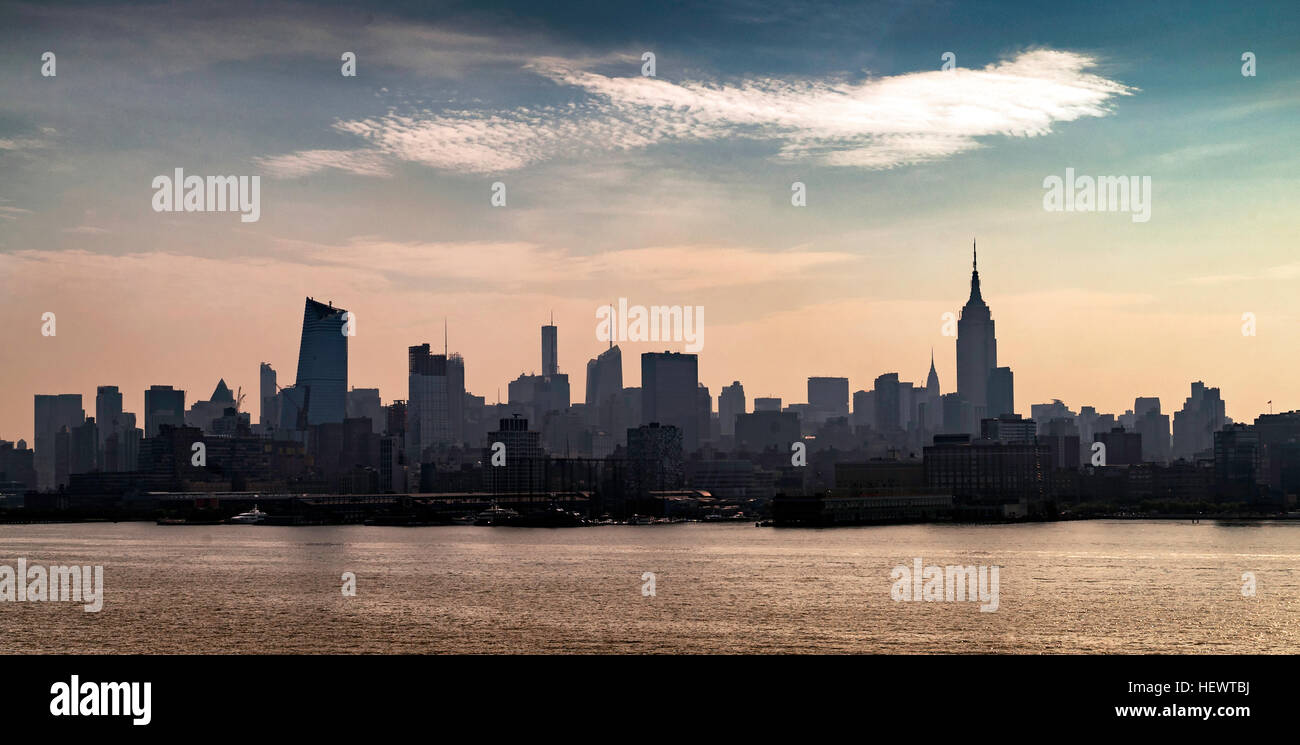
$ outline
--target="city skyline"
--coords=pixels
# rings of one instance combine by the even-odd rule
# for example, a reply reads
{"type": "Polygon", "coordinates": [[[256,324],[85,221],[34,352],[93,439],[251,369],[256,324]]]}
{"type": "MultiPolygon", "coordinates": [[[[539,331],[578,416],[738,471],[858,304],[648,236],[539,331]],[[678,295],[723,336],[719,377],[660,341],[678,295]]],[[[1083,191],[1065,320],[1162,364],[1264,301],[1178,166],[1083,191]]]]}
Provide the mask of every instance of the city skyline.
{"type": "MultiPolygon", "coordinates": [[[[653,8],[620,9],[602,17],[557,20],[523,4],[498,9],[385,7],[364,18],[339,8],[299,17],[289,5],[272,5],[253,28],[238,13],[110,4],[90,10],[14,6],[15,23],[0,32],[0,164],[9,176],[0,192],[0,361],[8,383],[0,392],[0,437],[32,439],[33,395],[119,386],[127,410],[143,412],[143,390],[160,383],[205,395],[218,380],[253,391],[262,361],[288,377],[299,330],[281,321],[308,295],[356,312],[349,380],[399,399],[406,386],[404,349],[449,329],[452,348],[466,358],[466,388],[493,400],[498,386],[538,367],[536,328],[553,314],[560,331],[557,368],[570,376],[573,400],[584,400],[583,366],[608,346],[594,334],[596,310],[612,298],[706,307],[708,335],[698,373],[713,392],[739,378],[749,395],[801,400],[807,376],[846,375],[856,391],[887,370],[921,381],[931,352],[947,391],[957,382],[955,351],[939,329],[966,294],[960,271],[972,233],[983,243],[984,294],[997,297],[1001,358],[1014,360],[1016,399],[1125,411],[1139,395],[1179,402],[1195,379],[1221,388],[1233,419],[1300,406],[1293,244],[1297,49],[1282,42],[1297,26],[1284,4],[1205,10],[1196,21],[1169,12],[1161,39],[1114,32],[1132,24],[1124,9],[1097,8],[1085,18],[1061,7],[1026,13],[1019,3],[953,7],[948,15],[882,4],[765,17],[726,2],[696,15],[697,33],[686,39],[653,8]],[[262,175],[260,219],[152,211],[150,180],[183,167],[187,173],[262,175]],[[1151,177],[1150,217],[1044,210],[1044,180],[1070,173],[1151,177]],[[140,44],[103,41],[90,30],[115,27],[140,44]],[[359,75],[339,76],[341,52],[356,51],[359,75]],[[58,77],[41,76],[41,54],[58,52],[58,77]],[[506,207],[490,204],[495,182],[509,188],[506,207]],[[44,312],[57,315],[57,336],[41,335],[44,312]],[[641,74],[645,51],[656,53],[657,77],[641,74]],[[792,183],[806,186],[806,207],[791,205],[792,183]],[[1243,76],[1243,53],[1258,57],[1258,75],[1243,76]],[[1256,319],[1256,335],[1242,335],[1245,313],[1256,319]]],[[[682,345],[620,343],[628,356],[682,345]]],[[[639,386],[639,366],[627,360],[624,385],[639,386]]]]}
{"type": "MultiPolygon", "coordinates": [[[[304,430],[311,425],[344,420],[344,400],[357,393],[374,392],[374,406],[404,402],[407,407],[407,460],[418,463],[427,446],[470,443],[465,434],[464,395],[479,395],[487,405],[501,404],[539,429],[547,411],[587,404],[586,424],[609,431],[611,425],[608,397],[618,393],[605,392],[598,401],[570,389],[569,374],[560,372],[555,362],[562,344],[553,316],[541,325],[540,372],[523,373],[508,382],[509,395],[496,400],[465,385],[465,358],[450,348],[445,325],[443,354],[434,356],[429,342],[407,347],[408,382],[402,394],[383,397],[383,389],[357,386],[348,373],[349,311],[307,296],[301,329],[296,385],[278,386],[276,369],[264,361],[259,367],[258,421],[270,423],[272,428],[304,430]],[[313,407],[310,391],[325,383],[313,407]],[[562,388],[553,390],[552,378],[559,378],[562,388]],[[545,403],[534,408],[534,399],[545,403]]],[[[973,240],[969,298],[956,320],[953,347],[958,360],[968,354],[968,390],[963,390],[956,374],[945,389],[934,363],[934,349],[924,384],[917,378],[909,380],[896,369],[878,374],[871,384],[854,384],[852,377],[806,376],[803,396],[781,397],[745,391],[743,376],[731,385],[740,385],[740,407],[732,406],[733,413],[758,412],[758,399],[780,401],[781,410],[802,415],[817,410],[825,415],[852,416],[851,422],[867,424],[884,433],[899,426],[897,385],[908,384],[922,396],[913,402],[934,408],[920,411],[917,425],[932,432],[980,432],[980,421],[1010,414],[1046,421],[1030,412],[1041,409],[1076,416],[1071,407],[1088,408],[1107,415],[1143,415],[1143,406],[1153,406],[1156,413],[1166,405],[1171,416],[1176,400],[1134,395],[1132,409],[1108,409],[1083,401],[1048,400],[1015,404],[1010,367],[998,367],[991,309],[982,296],[976,247],[973,240]],[[884,379],[890,387],[893,413],[881,419],[874,401],[864,406],[857,400],[862,393],[874,396],[884,379]],[[938,405],[940,394],[946,399],[958,395],[965,409],[943,427],[949,404],[938,405]],[[1004,390],[992,378],[1005,370],[1004,390]],[[988,398],[980,402],[973,392],[987,392],[988,398]],[[814,387],[821,390],[821,400],[815,402],[814,387]]],[[[142,393],[143,435],[153,437],[162,423],[187,424],[208,430],[207,419],[221,417],[221,408],[229,404],[241,409],[244,397],[237,404],[223,376],[209,400],[189,398],[204,410],[186,412],[186,397],[196,391],[158,383],[142,393]],[[161,419],[148,395],[175,397],[161,419]]],[[[704,436],[692,417],[697,402],[668,399],[674,408],[662,413],[656,412],[654,388],[648,390],[638,385],[620,385],[621,390],[640,390],[639,401],[650,408],[636,421],[619,421],[617,429],[657,421],[687,420],[683,438],[689,452],[702,445],[704,436]]],[[[680,360],[689,364],[680,381],[696,382],[709,393],[709,412],[720,417],[727,415],[721,395],[733,386],[710,386],[698,378],[703,354],[644,351],[636,365],[643,381],[647,372],[680,360]]],[[[608,348],[587,361],[587,387],[592,385],[593,375],[605,379],[605,389],[624,376],[621,347],[610,340],[608,348]]],[[[72,422],[68,415],[41,415],[41,403],[66,409],[80,393],[35,394],[35,427],[31,443],[52,441],[54,431],[42,433],[41,426],[55,420],[72,422]]],[[[98,384],[94,412],[100,422],[109,408],[118,417],[128,408],[119,386],[98,384]]],[[[43,468],[52,469],[52,447],[39,461],[49,461],[43,468]]],[[[1204,381],[1189,381],[1193,399],[1204,381]]],[[[378,414],[372,418],[376,433],[384,430],[378,414]]],[[[1166,422],[1164,432],[1177,441],[1177,433],[1166,422]]],[[[106,430],[99,430],[99,447],[102,451],[106,430]]],[[[251,419],[252,411],[244,409],[240,414],[251,419]]],[[[135,413],[126,413],[134,427],[135,413]]]]}

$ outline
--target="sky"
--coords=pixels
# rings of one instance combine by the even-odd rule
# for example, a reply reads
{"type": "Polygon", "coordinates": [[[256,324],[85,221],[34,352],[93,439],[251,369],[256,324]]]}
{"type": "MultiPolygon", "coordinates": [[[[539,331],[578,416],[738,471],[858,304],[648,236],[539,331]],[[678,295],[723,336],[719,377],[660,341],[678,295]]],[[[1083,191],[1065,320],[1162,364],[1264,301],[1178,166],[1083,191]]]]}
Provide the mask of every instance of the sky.
{"type": "MultiPolygon", "coordinates": [[[[268,362],[292,384],[306,295],[354,312],[348,386],[379,388],[384,401],[406,398],[406,347],[443,341],[466,358],[466,388],[493,403],[518,374],[540,371],[540,328],[553,313],[574,402],[584,400],[585,363],[607,346],[596,336],[598,307],[610,302],[704,307],[700,378],[713,394],[738,379],[748,394],[805,402],[807,376],[846,376],[857,391],[887,371],[923,385],[932,350],[944,393],[955,388],[955,341],[942,327],[968,298],[972,239],[978,239],[982,293],[996,319],[999,363],[1014,368],[1016,411],[1055,399],[1120,415],[1140,396],[1160,396],[1165,414],[1178,410],[1195,379],[1221,388],[1230,418],[1245,422],[1268,410],[1300,409],[1299,211],[1300,7],[1293,2],[1229,4],[948,2],[717,2],[582,6],[563,3],[120,3],[0,4],[0,439],[32,439],[34,394],[80,393],[91,416],[96,385],[119,385],[128,411],[142,412],[144,388],[157,383],[187,389],[187,403],[208,397],[220,378],[247,393],[255,417],[258,363],[268,362]],[[153,179],[179,168],[187,174],[260,176],[260,220],[245,223],[236,212],[155,212],[153,179]],[[1122,211],[1046,211],[1044,179],[1078,175],[1150,178],[1150,220],[1122,211]],[[356,76],[341,74],[343,53],[355,53],[356,76]],[[793,183],[805,184],[806,206],[792,205],[793,183]],[[505,184],[506,206],[491,204],[494,183],[505,184]],[[55,76],[42,75],[44,52],[55,53],[55,76]],[[55,336],[42,334],[45,312],[56,314],[55,336]],[[644,53],[654,53],[655,76],[643,75],[644,53]],[[1244,54],[1254,54],[1255,75],[1243,75],[1244,54]]],[[[625,386],[639,385],[641,352],[685,349],[685,342],[623,343],[625,386]]]]}

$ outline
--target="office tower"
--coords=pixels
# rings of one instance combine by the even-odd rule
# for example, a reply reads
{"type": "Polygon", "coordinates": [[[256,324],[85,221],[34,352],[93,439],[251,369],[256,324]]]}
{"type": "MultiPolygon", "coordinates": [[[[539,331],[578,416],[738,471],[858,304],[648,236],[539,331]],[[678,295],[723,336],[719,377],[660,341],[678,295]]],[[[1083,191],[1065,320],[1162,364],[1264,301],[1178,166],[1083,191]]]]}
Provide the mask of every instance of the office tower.
{"type": "Polygon", "coordinates": [[[481,445],[490,427],[490,422],[487,416],[486,396],[477,396],[467,392],[464,397],[464,418],[463,439],[465,443],[477,446],[481,445]]]}
{"type": "Polygon", "coordinates": [[[677,426],[681,431],[684,451],[690,453],[698,449],[700,441],[698,422],[698,358],[695,354],[664,352],[660,353],[643,353],[642,358],[642,423],[677,426]]]}
{"type": "Polygon", "coordinates": [[[308,296],[305,306],[297,373],[295,385],[302,397],[301,407],[306,411],[307,426],[329,422],[342,422],[346,415],[345,398],[347,386],[348,354],[347,337],[344,332],[346,310],[317,302],[308,296]]]}
{"type": "MultiPolygon", "coordinates": [[[[464,431],[465,421],[465,365],[463,357],[458,353],[448,353],[445,350],[447,370],[447,404],[449,419],[452,445],[460,446],[465,443],[464,431]]],[[[565,404],[567,407],[567,376],[565,376],[565,404]]]]}
{"type": "Polygon", "coordinates": [[[1126,431],[1123,427],[1115,426],[1104,432],[1096,432],[1093,437],[1093,441],[1102,443],[1105,447],[1105,466],[1124,466],[1140,464],[1143,460],[1142,455],[1143,448],[1140,433],[1126,431]]]}
{"type": "Polygon", "coordinates": [[[544,479],[544,454],[540,445],[541,432],[528,429],[528,419],[513,417],[499,420],[499,429],[488,433],[488,442],[483,452],[485,486],[491,493],[534,493],[547,491],[544,479]],[[495,455],[498,463],[504,455],[504,465],[493,465],[495,455]],[[501,443],[505,450],[495,447],[495,443],[501,443]]]}
{"type": "Polygon", "coordinates": [[[136,415],[128,412],[121,412],[112,425],[112,433],[105,438],[101,461],[101,469],[107,472],[125,472],[137,470],[140,446],[143,431],[136,427],[136,415]]]}
{"type": "Polygon", "coordinates": [[[913,385],[905,381],[898,381],[898,429],[910,430],[913,423],[913,415],[918,402],[913,399],[913,385]]]}
{"type": "Polygon", "coordinates": [[[405,482],[402,476],[401,460],[399,455],[401,442],[400,438],[390,435],[385,435],[380,438],[379,463],[379,490],[384,493],[392,493],[405,490],[405,482]]]}
{"type": "Polygon", "coordinates": [[[387,415],[382,404],[379,389],[375,388],[357,388],[353,387],[346,395],[346,411],[348,419],[361,418],[368,418],[371,422],[372,432],[376,434],[382,433],[386,424],[387,415]]]}
{"type": "Polygon", "coordinates": [[[1172,452],[1173,458],[1190,459],[1209,457],[1213,449],[1213,433],[1223,428],[1226,423],[1225,406],[1218,388],[1207,388],[1201,380],[1191,384],[1191,395],[1186,399],[1182,409],[1175,413],[1173,424],[1172,452]]]}
{"type": "Polygon", "coordinates": [[[616,443],[625,446],[627,428],[633,426],[638,422],[642,421],[642,387],[628,387],[623,389],[622,396],[622,417],[621,421],[627,423],[624,427],[615,429],[612,433],[616,439],[616,443]]]}
{"type": "Polygon", "coordinates": [[[611,344],[609,348],[587,363],[586,387],[585,398],[587,420],[589,424],[612,434],[625,427],[630,423],[619,416],[623,386],[621,353],[620,348],[611,344]]]}
{"type": "Polygon", "coordinates": [[[549,414],[566,412],[570,405],[570,392],[567,374],[557,374],[552,376],[534,375],[522,375],[508,384],[508,400],[512,413],[517,413],[535,422],[544,424],[549,414]]]}
{"type": "Polygon", "coordinates": [[[957,353],[957,393],[971,405],[976,421],[988,415],[988,382],[991,370],[997,367],[996,342],[994,324],[991,314],[981,295],[975,250],[973,245],[972,273],[969,299],[963,308],[958,322],[957,353]]]}
{"type": "Polygon", "coordinates": [[[1161,407],[1160,399],[1157,397],[1136,397],[1133,411],[1133,415],[1135,420],[1139,419],[1151,412],[1160,413],[1161,407]]]}
{"type": "Polygon", "coordinates": [[[779,412],[783,410],[782,403],[782,399],[778,397],[756,397],[754,400],[754,412],[765,411],[772,411],[779,412]]]}
{"type": "Polygon", "coordinates": [[[734,381],[731,385],[725,387],[720,391],[718,410],[719,408],[720,433],[724,436],[734,436],[737,415],[746,413],[746,401],[743,386],[739,381],[734,381]]]}
{"type": "MultiPolygon", "coordinates": [[[[1077,414],[1071,410],[1060,399],[1054,399],[1050,404],[1031,404],[1031,418],[1039,423],[1040,433],[1048,422],[1058,419],[1067,419],[1075,423],[1077,428],[1077,414]]],[[[1089,435],[1087,442],[1091,443],[1091,436],[1089,435]]],[[[1082,438],[1082,433],[1078,433],[1082,438]]]]}
{"type": "Polygon", "coordinates": [[[66,486],[70,483],[70,474],[74,456],[72,428],[64,424],[54,436],[54,475],[53,480],[54,488],[66,486]]]}
{"type": "MultiPolygon", "coordinates": [[[[71,428],[80,426],[85,420],[81,394],[37,395],[34,402],[34,461],[40,490],[53,490],[66,483],[66,477],[60,480],[59,476],[60,470],[66,474],[67,462],[62,469],[58,468],[59,452],[58,434],[66,429],[70,434],[71,428]]],[[[65,449],[70,446],[70,440],[63,445],[65,449]]]]}
{"type": "Polygon", "coordinates": [[[1082,450],[1078,427],[1074,418],[1061,417],[1045,422],[1040,422],[1038,426],[1038,442],[1047,446],[1050,452],[1049,465],[1053,468],[1071,470],[1077,470],[1081,463],[1082,450]]]}
{"type": "Polygon", "coordinates": [[[1300,491],[1300,411],[1292,411],[1276,414],[1262,414],[1255,419],[1254,426],[1262,450],[1261,463],[1261,477],[1272,492],[1280,494],[1295,494],[1300,491]]]}
{"type": "Polygon", "coordinates": [[[1170,417],[1162,414],[1160,400],[1156,397],[1139,397],[1135,399],[1134,414],[1134,428],[1141,436],[1143,461],[1165,464],[1170,461],[1170,417]]]}
{"type": "Polygon", "coordinates": [[[397,400],[391,403],[387,408],[386,431],[389,435],[405,438],[406,431],[407,411],[407,401],[397,400]]]}
{"type": "Polygon", "coordinates": [[[419,464],[426,449],[432,446],[449,446],[463,444],[464,380],[464,362],[460,355],[432,355],[428,343],[408,348],[408,393],[406,423],[406,449],[408,466],[419,464]]]}
{"type": "Polygon", "coordinates": [[[807,382],[807,390],[808,402],[818,414],[819,421],[823,421],[832,417],[847,417],[849,413],[849,382],[847,378],[841,377],[808,377],[807,382]]]}
{"type": "Polygon", "coordinates": [[[1004,414],[1014,414],[1014,387],[1013,374],[1010,367],[996,367],[989,371],[987,401],[987,418],[995,418],[1004,414]]]}
{"type": "Polygon", "coordinates": [[[552,376],[558,374],[558,328],[553,324],[545,325],[541,328],[542,352],[542,376],[552,376]]]}
{"type": "Polygon", "coordinates": [[[1229,424],[1211,433],[1217,496],[1220,502],[1255,502],[1261,495],[1260,485],[1268,482],[1264,453],[1259,432],[1255,427],[1243,424],[1229,424]]]}
{"type": "Polygon", "coordinates": [[[924,395],[925,411],[925,429],[933,433],[943,431],[943,419],[942,396],[940,384],[934,362],[933,351],[932,349],[931,363],[927,377],[924,395]]]}
{"type": "Polygon", "coordinates": [[[943,412],[943,423],[942,434],[959,434],[964,433],[969,434],[974,427],[974,418],[971,404],[957,393],[950,393],[941,395],[941,405],[943,412]]]}
{"type": "Polygon", "coordinates": [[[306,431],[308,427],[306,419],[305,400],[305,391],[295,386],[287,386],[279,389],[276,396],[275,409],[279,420],[278,425],[279,435],[284,436],[288,439],[300,439],[300,434],[306,431]]]}
{"type": "Polygon", "coordinates": [[[874,414],[874,391],[859,390],[853,393],[853,400],[852,423],[854,427],[874,427],[875,423],[874,414]]]}
{"type": "Polygon", "coordinates": [[[1035,441],[1037,432],[1037,425],[1032,419],[1026,420],[1016,414],[1004,413],[995,418],[987,418],[981,421],[981,439],[1004,443],[1031,443],[1035,441]]]}
{"type": "Polygon", "coordinates": [[[277,374],[270,364],[264,362],[260,364],[259,377],[259,423],[264,427],[278,427],[279,419],[276,407],[277,374]]]}
{"type": "Polygon", "coordinates": [[[237,408],[236,398],[222,378],[220,379],[209,399],[205,401],[195,401],[185,415],[185,426],[195,427],[209,434],[214,433],[213,422],[224,415],[226,408],[237,408]]]}
{"type": "Polygon", "coordinates": [[[737,417],[735,438],[737,450],[749,453],[759,453],[774,449],[788,456],[794,443],[802,441],[801,424],[797,413],[786,411],[757,410],[751,413],[742,414],[737,417]]]}
{"type": "Polygon", "coordinates": [[[805,436],[815,436],[819,426],[814,410],[810,404],[802,403],[795,403],[784,406],[783,412],[786,413],[794,414],[800,423],[801,430],[801,434],[805,436]]]}
{"type": "Polygon", "coordinates": [[[899,381],[897,373],[889,373],[878,376],[875,380],[874,385],[875,431],[882,433],[891,433],[900,429],[900,403],[899,381]]]}
{"type": "Polygon", "coordinates": [[[99,441],[98,428],[94,417],[86,417],[82,423],[70,430],[71,436],[68,475],[90,473],[100,470],[99,459],[99,441]]]}
{"type": "Polygon", "coordinates": [[[699,439],[701,443],[713,441],[712,420],[713,400],[709,389],[701,383],[697,389],[697,430],[699,439]]]}
{"type": "Polygon", "coordinates": [[[34,451],[28,448],[25,440],[19,440],[16,444],[10,441],[0,440],[0,491],[11,491],[18,492],[37,489],[38,484],[35,466],[34,451]]]}
{"type": "Polygon", "coordinates": [[[115,432],[123,409],[123,398],[117,386],[98,386],[96,396],[96,410],[95,417],[98,423],[98,436],[99,440],[97,446],[101,452],[104,448],[106,439],[115,432]]]}

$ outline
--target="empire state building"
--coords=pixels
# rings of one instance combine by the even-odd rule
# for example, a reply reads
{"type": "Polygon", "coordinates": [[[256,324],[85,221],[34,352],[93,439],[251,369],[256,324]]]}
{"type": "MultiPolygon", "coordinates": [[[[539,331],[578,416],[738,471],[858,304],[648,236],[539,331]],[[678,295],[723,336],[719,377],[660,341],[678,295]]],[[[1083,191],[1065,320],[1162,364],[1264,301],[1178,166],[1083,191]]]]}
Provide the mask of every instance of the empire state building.
{"type": "Polygon", "coordinates": [[[981,296],[974,241],[970,296],[962,310],[958,324],[957,349],[957,392],[972,408],[973,422],[978,422],[984,417],[989,415],[989,380],[991,373],[997,366],[996,338],[990,310],[981,296]]]}

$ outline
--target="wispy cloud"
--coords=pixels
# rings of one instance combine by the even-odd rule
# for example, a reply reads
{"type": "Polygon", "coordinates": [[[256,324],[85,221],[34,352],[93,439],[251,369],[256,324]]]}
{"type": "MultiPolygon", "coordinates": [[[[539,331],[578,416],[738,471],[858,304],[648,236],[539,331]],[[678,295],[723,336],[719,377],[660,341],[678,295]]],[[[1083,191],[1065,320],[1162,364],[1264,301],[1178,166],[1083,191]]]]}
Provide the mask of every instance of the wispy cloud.
{"type": "Polygon", "coordinates": [[[1237,282],[1273,280],[1293,280],[1300,277],[1300,261],[1283,264],[1265,268],[1255,272],[1209,275],[1187,278],[1177,283],[1179,284],[1203,286],[1227,284],[1237,282]]]}
{"type": "Polygon", "coordinates": [[[557,283],[603,287],[618,279],[630,277],[667,291],[696,291],[710,288],[743,286],[782,280],[819,271],[826,271],[861,258],[849,253],[798,248],[784,251],[764,251],[748,247],[705,245],[656,246],[603,252],[589,256],[527,242],[397,242],[363,236],[343,245],[310,244],[298,241],[281,241],[287,259],[319,264],[356,266],[357,257],[364,256],[366,271],[460,282],[476,282],[501,288],[532,287],[540,291],[557,283]],[[501,265],[513,268],[508,278],[500,273],[501,265]]]}
{"type": "MultiPolygon", "coordinates": [[[[1131,95],[1136,89],[1089,72],[1097,63],[1092,57],[1064,51],[1034,50],[977,70],[925,71],[853,82],[760,78],[735,83],[675,82],[649,77],[609,77],[553,57],[527,66],[581,98],[565,106],[523,107],[508,110],[390,111],[382,116],[338,122],[335,129],[364,139],[367,145],[358,152],[450,170],[490,174],[595,150],[628,150],[662,143],[740,138],[773,143],[777,158],[809,160],[832,166],[885,169],[942,159],[983,146],[980,138],[1040,136],[1051,132],[1054,124],[1110,114],[1116,96],[1131,95]]],[[[278,175],[292,177],[335,165],[331,160],[316,161],[305,152],[263,161],[278,175]]]]}
{"type": "Polygon", "coordinates": [[[280,177],[293,178],[307,175],[329,168],[366,176],[390,176],[390,169],[387,161],[379,152],[318,149],[254,159],[258,166],[280,177]]]}

